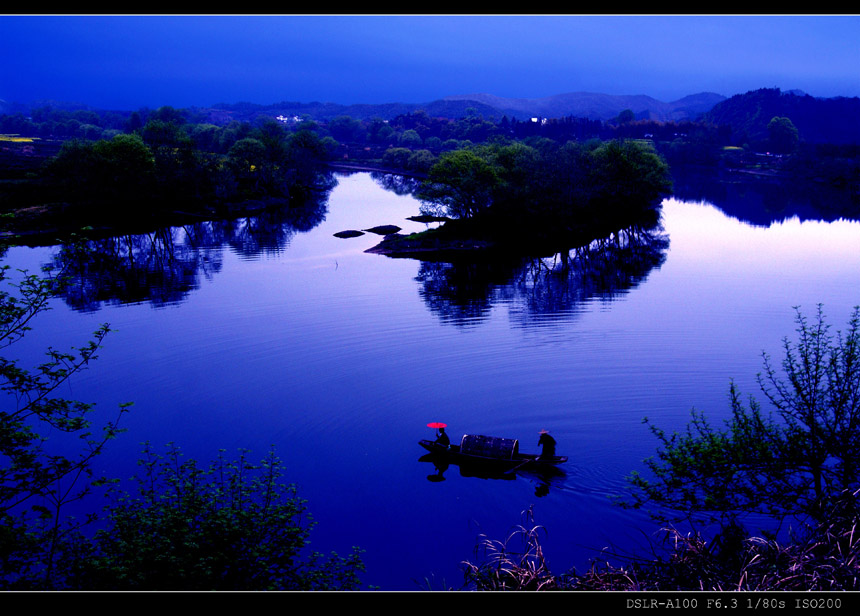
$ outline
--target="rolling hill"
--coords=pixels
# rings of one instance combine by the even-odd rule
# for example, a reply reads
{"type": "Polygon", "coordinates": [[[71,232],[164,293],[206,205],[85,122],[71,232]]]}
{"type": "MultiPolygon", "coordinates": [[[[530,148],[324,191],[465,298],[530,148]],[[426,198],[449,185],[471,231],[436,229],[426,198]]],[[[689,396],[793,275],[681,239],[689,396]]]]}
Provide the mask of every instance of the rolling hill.
{"type": "Polygon", "coordinates": [[[594,120],[610,120],[626,109],[632,110],[638,119],[647,119],[663,121],[693,120],[726,98],[718,94],[710,93],[694,94],[673,102],[663,102],[646,95],[614,95],[585,92],[576,92],[532,99],[499,97],[487,94],[473,94],[445,97],[444,101],[475,101],[493,109],[498,113],[519,119],[525,119],[531,117],[562,117],[569,116],[582,117],[594,120]]]}
{"type": "Polygon", "coordinates": [[[499,119],[504,116],[521,120],[537,117],[556,118],[570,116],[599,120],[610,120],[626,109],[631,109],[638,119],[649,119],[663,121],[694,120],[726,98],[718,94],[710,93],[694,94],[673,102],[663,102],[645,95],[612,95],[596,93],[578,92],[539,98],[507,98],[486,94],[455,95],[424,103],[353,104],[280,102],[272,105],[258,105],[249,103],[221,104],[212,107],[242,114],[308,115],[319,120],[327,120],[340,115],[346,115],[356,119],[378,118],[391,119],[399,115],[423,110],[430,116],[460,118],[471,112],[475,112],[487,119],[499,119]]]}

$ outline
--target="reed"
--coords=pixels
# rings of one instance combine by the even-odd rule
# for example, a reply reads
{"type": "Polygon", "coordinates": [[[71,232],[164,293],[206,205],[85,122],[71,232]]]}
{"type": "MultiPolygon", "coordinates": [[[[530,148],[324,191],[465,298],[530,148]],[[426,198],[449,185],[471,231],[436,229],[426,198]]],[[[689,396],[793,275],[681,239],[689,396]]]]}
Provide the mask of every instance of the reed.
{"type": "Polygon", "coordinates": [[[673,527],[661,528],[660,541],[649,558],[594,559],[585,573],[579,574],[574,570],[558,575],[552,573],[540,542],[543,527],[535,524],[532,509],[523,513],[530,525],[519,524],[503,542],[482,537],[476,549],[476,556],[483,554],[483,560],[476,564],[465,562],[464,569],[467,585],[476,590],[507,591],[565,590],[602,591],[860,591],[860,516],[856,506],[859,492],[849,493],[834,507],[828,520],[805,528],[784,542],[758,537],[743,537],[732,535],[737,529],[727,528],[716,538],[709,540],[699,533],[684,533],[673,527]]]}
{"type": "Polygon", "coordinates": [[[478,565],[467,561],[463,563],[466,583],[477,590],[503,591],[508,590],[558,590],[563,581],[551,573],[540,542],[540,534],[545,531],[544,527],[534,524],[533,508],[523,512],[524,524],[517,525],[504,541],[495,540],[482,535],[476,547],[476,558],[483,553],[483,559],[478,565]]]}

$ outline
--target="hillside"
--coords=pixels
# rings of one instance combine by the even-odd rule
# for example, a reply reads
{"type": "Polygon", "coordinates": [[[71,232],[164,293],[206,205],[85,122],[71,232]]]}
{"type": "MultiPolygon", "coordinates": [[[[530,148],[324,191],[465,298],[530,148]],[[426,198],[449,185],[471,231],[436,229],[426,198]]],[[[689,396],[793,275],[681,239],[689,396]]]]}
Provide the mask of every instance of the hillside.
{"type": "Polygon", "coordinates": [[[717,104],[702,117],[704,121],[717,125],[730,126],[735,139],[740,142],[747,141],[753,143],[767,138],[767,124],[775,116],[788,117],[798,130],[801,141],[809,143],[860,144],[860,97],[817,98],[797,91],[783,92],[779,88],[757,90],[734,96],[717,104]]]}
{"type": "Polygon", "coordinates": [[[355,104],[345,105],[333,103],[312,102],[308,103],[292,102],[282,102],[266,105],[250,103],[220,103],[209,109],[210,113],[225,112],[233,119],[244,121],[253,121],[256,117],[291,116],[307,116],[319,121],[327,121],[340,116],[348,116],[357,120],[367,120],[373,118],[380,118],[384,120],[390,120],[398,116],[413,113],[419,110],[425,110],[430,116],[439,117],[461,118],[465,116],[470,108],[487,119],[500,119],[504,114],[489,106],[474,101],[462,100],[451,101],[440,100],[427,103],[407,103],[355,104]]]}
{"type": "Polygon", "coordinates": [[[309,103],[283,102],[271,105],[262,105],[247,103],[219,104],[212,107],[238,115],[308,115],[323,122],[343,114],[359,120],[375,117],[391,119],[399,115],[421,110],[434,117],[460,118],[473,111],[487,119],[500,119],[504,116],[524,120],[534,117],[558,118],[570,116],[605,121],[613,118],[626,109],[631,109],[638,119],[665,121],[693,120],[726,98],[718,94],[702,93],[689,96],[673,102],[663,102],[645,95],[620,96],[596,93],[578,92],[539,98],[507,98],[486,94],[456,95],[425,103],[358,104],[348,105],[314,102],[309,103]]]}
{"type": "Polygon", "coordinates": [[[626,109],[632,110],[638,119],[665,121],[693,120],[726,98],[720,95],[712,93],[701,93],[685,97],[677,101],[666,103],[645,95],[614,95],[584,92],[576,92],[531,99],[498,97],[490,94],[472,94],[445,97],[444,101],[473,101],[481,103],[511,117],[526,119],[530,117],[543,117],[554,118],[570,116],[587,118],[594,120],[610,120],[626,109]]]}

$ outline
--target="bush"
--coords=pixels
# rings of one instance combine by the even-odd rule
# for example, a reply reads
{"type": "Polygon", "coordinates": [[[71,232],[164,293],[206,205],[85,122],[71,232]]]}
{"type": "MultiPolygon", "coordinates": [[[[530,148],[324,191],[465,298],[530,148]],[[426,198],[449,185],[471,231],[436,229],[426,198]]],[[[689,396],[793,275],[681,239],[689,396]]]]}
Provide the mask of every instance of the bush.
{"type": "Polygon", "coordinates": [[[633,506],[656,505],[662,509],[661,518],[679,520],[693,516],[707,521],[740,524],[746,514],[768,515],[778,522],[787,519],[809,519],[813,523],[825,522],[830,511],[860,487],[860,442],[857,437],[860,426],[860,307],[854,310],[845,333],[831,335],[819,305],[816,322],[811,323],[797,310],[797,343],[784,339],[783,376],[778,373],[770,357],[764,355],[765,371],[759,378],[759,386],[776,411],[776,418],[764,414],[758,403],[751,396],[749,408],[745,408],[735,387],[731,387],[732,416],[724,430],[714,428],[697,412],[684,434],[669,435],[656,428],[651,428],[661,445],[656,458],[646,461],[651,477],[632,475],[633,506]]]}
{"type": "Polygon", "coordinates": [[[364,568],[357,548],[345,559],[335,554],[304,553],[313,523],[295,485],[282,483],[282,464],[272,451],[259,465],[251,465],[244,451],[236,461],[228,461],[222,454],[207,468],[201,468],[192,460],[184,460],[179,448],[170,445],[165,456],[158,456],[147,444],[140,462],[143,471],[137,478],[137,495],[115,490],[107,510],[106,526],[90,540],[80,536],[67,552],[65,578],[68,588],[95,590],[351,590],[359,588],[359,574],[364,568]]]}

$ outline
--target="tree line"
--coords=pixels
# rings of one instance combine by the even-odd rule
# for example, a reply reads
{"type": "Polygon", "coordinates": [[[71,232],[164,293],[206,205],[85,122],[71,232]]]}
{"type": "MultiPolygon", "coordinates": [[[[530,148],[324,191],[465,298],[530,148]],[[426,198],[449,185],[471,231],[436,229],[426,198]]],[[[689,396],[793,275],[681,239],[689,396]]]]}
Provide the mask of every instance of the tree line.
{"type": "Polygon", "coordinates": [[[322,164],[327,158],[326,146],[311,130],[299,130],[289,133],[274,120],[246,131],[222,153],[223,143],[216,148],[211,140],[205,147],[194,139],[195,129],[172,120],[150,119],[143,127],[131,133],[120,133],[109,139],[66,141],[58,154],[46,167],[43,176],[51,188],[60,192],[64,201],[97,203],[129,200],[137,204],[162,200],[172,203],[226,203],[252,199],[288,199],[296,193],[306,192],[321,184],[322,164]]]}
{"type": "MultiPolygon", "coordinates": [[[[311,170],[315,164],[326,162],[355,163],[424,176],[444,153],[501,143],[573,142],[643,140],[674,167],[689,164],[709,167],[763,171],[794,179],[805,178],[854,191],[860,183],[860,151],[857,144],[826,144],[795,122],[789,114],[801,107],[769,104],[773,113],[750,129],[748,106],[763,97],[770,102],[769,90],[732,98],[702,119],[667,122],[638,119],[631,109],[606,122],[575,117],[520,119],[511,118],[485,119],[473,108],[460,117],[433,117],[421,109],[387,118],[357,119],[344,115],[317,122],[308,116],[276,119],[266,115],[243,121],[218,118],[213,110],[163,108],[123,112],[55,109],[49,106],[34,108],[27,117],[21,113],[0,116],[0,134],[31,135],[35,138],[72,140],[39,189],[4,186],[7,202],[61,202],[88,184],[92,193],[79,197],[104,201],[115,199],[124,185],[130,188],[122,197],[162,202],[235,203],[251,199],[270,200],[296,194],[322,177],[311,170]],[[91,160],[88,170],[68,163],[70,159],[91,160]],[[153,164],[147,161],[143,147],[129,136],[137,136],[152,155],[153,164]],[[116,140],[116,145],[89,149],[94,144],[116,140]],[[761,158],[762,153],[778,154],[780,158],[761,158]]],[[[783,94],[774,100],[793,101],[801,97],[783,94]]],[[[809,111],[801,117],[807,126],[809,111]]]]}
{"type": "Polygon", "coordinates": [[[234,123],[223,127],[188,122],[181,110],[165,107],[150,113],[145,122],[130,122],[124,132],[108,129],[98,139],[76,138],[64,140],[58,151],[36,170],[0,184],[0,191],[6,212],[34,208],[43,213],[33,222],[22,215],[12,222],[13,229],[22,230],[42,227],[113,226],[141,221],[166,220],[177,210],[202,215],[227,215],[250,208],[301,203],[330,188],[334,184],[326,164],[330,156],[330,144],[310,125],[287,126],[272,119],[254,125],[234,123]]]}

